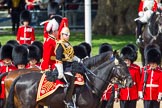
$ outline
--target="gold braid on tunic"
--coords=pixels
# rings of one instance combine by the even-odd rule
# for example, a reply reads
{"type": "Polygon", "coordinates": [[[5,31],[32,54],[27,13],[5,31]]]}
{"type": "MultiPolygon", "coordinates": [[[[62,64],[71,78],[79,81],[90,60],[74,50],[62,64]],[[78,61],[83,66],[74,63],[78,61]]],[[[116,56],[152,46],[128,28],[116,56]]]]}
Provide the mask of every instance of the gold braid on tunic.
{"type": "MultiPolygon", "coordinates": [[[[71,62],[73,61],[74,54],[74,50],[72,45],[68,42],[61,40],[60,40],[58,41],[57,42],[56,50],[60,43],[62,47],[63,47],[64,51],[63,53],[64,57],[62,60],[62,61],[66,61],[71,62]]],[[[55,52],[56,52],[56,51],[55,50],[55,52]]]]}

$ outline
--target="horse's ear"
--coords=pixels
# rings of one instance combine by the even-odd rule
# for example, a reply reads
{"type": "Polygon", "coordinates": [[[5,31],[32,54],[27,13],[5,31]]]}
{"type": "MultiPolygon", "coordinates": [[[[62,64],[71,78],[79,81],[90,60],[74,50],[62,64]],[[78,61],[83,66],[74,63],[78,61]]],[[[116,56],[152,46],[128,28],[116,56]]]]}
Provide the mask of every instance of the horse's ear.
{"type": "Polygon", "coordinates": [[[118,50],[114,50],[113,52],[113,56],[117,58],[117,59],[120,58],[119,53],[119,51],[118,50]]]}
{"type": "Polygon", "coordinates": [[[119,55],[119,53],[116,49],[115,51],[114,49],[113,54],[115,56],[119,55]]]}

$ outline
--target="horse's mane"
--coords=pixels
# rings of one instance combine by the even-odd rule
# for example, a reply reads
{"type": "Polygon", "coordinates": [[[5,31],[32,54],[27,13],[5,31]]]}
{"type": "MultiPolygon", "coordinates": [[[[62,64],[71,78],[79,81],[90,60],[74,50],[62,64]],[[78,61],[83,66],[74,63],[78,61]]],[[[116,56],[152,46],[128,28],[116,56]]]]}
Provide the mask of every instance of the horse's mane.
{"type": "MultiPolygon", "coordinates": [[[[152,35],[157,35],[158,33],[158,22],[159,14],[156,13],[158,12],[154,12],[151,17],[149,21],[149,25],[148,23],[149,29],[152,35]]],[[[160,14],[161,14],[161,13],[160,12],[160,14]]]]}
{"type": "Polygon", "coordinates": [[[103,53],[99,55],[94,56],[90,58],[84,60],[84,64],[88,69],[92,69],[95,68],[103,63],[111,58],[113,53],[112,51],[108,51],[108,52],[103,53]]]}

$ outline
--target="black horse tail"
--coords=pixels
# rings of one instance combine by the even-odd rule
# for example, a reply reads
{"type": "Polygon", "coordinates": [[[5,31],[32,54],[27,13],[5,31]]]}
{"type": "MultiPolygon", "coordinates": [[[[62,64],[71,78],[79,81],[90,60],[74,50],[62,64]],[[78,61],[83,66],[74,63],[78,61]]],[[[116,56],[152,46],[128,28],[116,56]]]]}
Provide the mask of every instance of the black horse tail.
{"type": "Polygon", "coordinates": [[[20,79],[21,75],[17,77],[13,82],[10,88],[9,94],[7,99],[6,102],[6,107],[4,108],[14,108],[14,90],[16,82],[20,79]]]}
{"type": "MultiPolygon", "coordinates": [[[[1,74],[0,75],[0,84],[2,83],[2,78],[8,75],[8,72],[6,72],[1,74]]],[[[1,94],[2,90],[1,86],[0,85],[0,92],[1,94]]]]}

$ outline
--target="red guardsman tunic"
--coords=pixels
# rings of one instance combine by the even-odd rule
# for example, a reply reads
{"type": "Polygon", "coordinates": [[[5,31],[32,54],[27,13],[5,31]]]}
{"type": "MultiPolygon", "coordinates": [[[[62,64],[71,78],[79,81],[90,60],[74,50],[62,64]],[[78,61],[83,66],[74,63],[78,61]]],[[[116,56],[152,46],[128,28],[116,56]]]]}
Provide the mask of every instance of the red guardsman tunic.
{"type": "Polygon", "coordinates": [[[144,74],[145,72],[143,67],[142,70],[142,75],[140,84],[139,88],[139,92],[141,99],[142,97],[145,99],[143,100],[156,100],[158,99],[158,95],[160,99],[160,95],[162,92],[162,71],[158,66],[156,69],[152,70],[149,65],[148,67],[147,65],[147,72],[146,70],[148,77],[147,76],[146,86],[144,92],[144,97],[143,97],[143,93],[142,94],[144,82],[144,74]]]}
{"type": "MultiPolygon", "coordinates": [[[[143,8],[144,4],[144,1],[140,1],[139,7],[138,8],[138,12],[143,12],[144,10],[144,6],[143,8]]],[[[154,7],[153,5],[152,11],[156,11],[157,9],[157,2],[154,0],[154,7]]]]}
{"type": "Polygon", "coordinates": [[[110,100],[110,99],[112,92],[112,86],[114,85],[110,84],[109,84],[107,88],[104,92],[102,98],[102,100],[106,100],[106,101],[110,100]]]}
{"type": "Polygon", "coordinates": [[[119,99],[122,100],[137,100],[138,98],[138,90],[140,82],[140,68],[139,68],[135,66],[133,65],[135,64],[131,64],[128,68],[131,76],[134,82],[134,85],[132,87],[122,88],[120,90],[119,95],[119,99]]]}
{"type": "Polygon", "coordinates": [[[19,43],[20,44],[31,44],[35,39],[35,37],[34,28],[30,26],[20,26],[17,33],[17,40],[19,43]]]}
{"type": "MultiPolygon", "coordinates": [[[[8,66],[2,65],[4,66],[0,67],[0,74],[4,73],[5,72],[13,71],[17,69],[13,64],[12,64],[8,66]]],[[[1,88],[0,98],[3,99],[5,98],[5,88],[4,81],[5,77],[4,77],[1,82],[1,86],[2,90],[1,88]]]]}
{"type": "Polygon", "coordinates": [[[46,40],[48,37],[48,31],[47,33],[46,29],[48,22],[47,22],[45,23],[44,24],[44,39],[46,40]]]}
{"type": "Polygon", "coordinates": [[[34,8],[34,4],[33,6],[34,2],[36,0],[29,0],[27,1],[32,3],[33,3],[33,4],[27,5],[27,9],[29,10],[33,10],[34,8]]]}
{"type": "Polygon", "coordinates": [[[47,69],[51,69],[50,70],[55,68],[56,58],[56,56],[54,52],[55,51],[56,43],[56,39],[51,37],[52,36],[48,36],[48,37],[44,43],[43,48],[43,57],[41,65],[41,68],[43,71],[47,69]]]}

